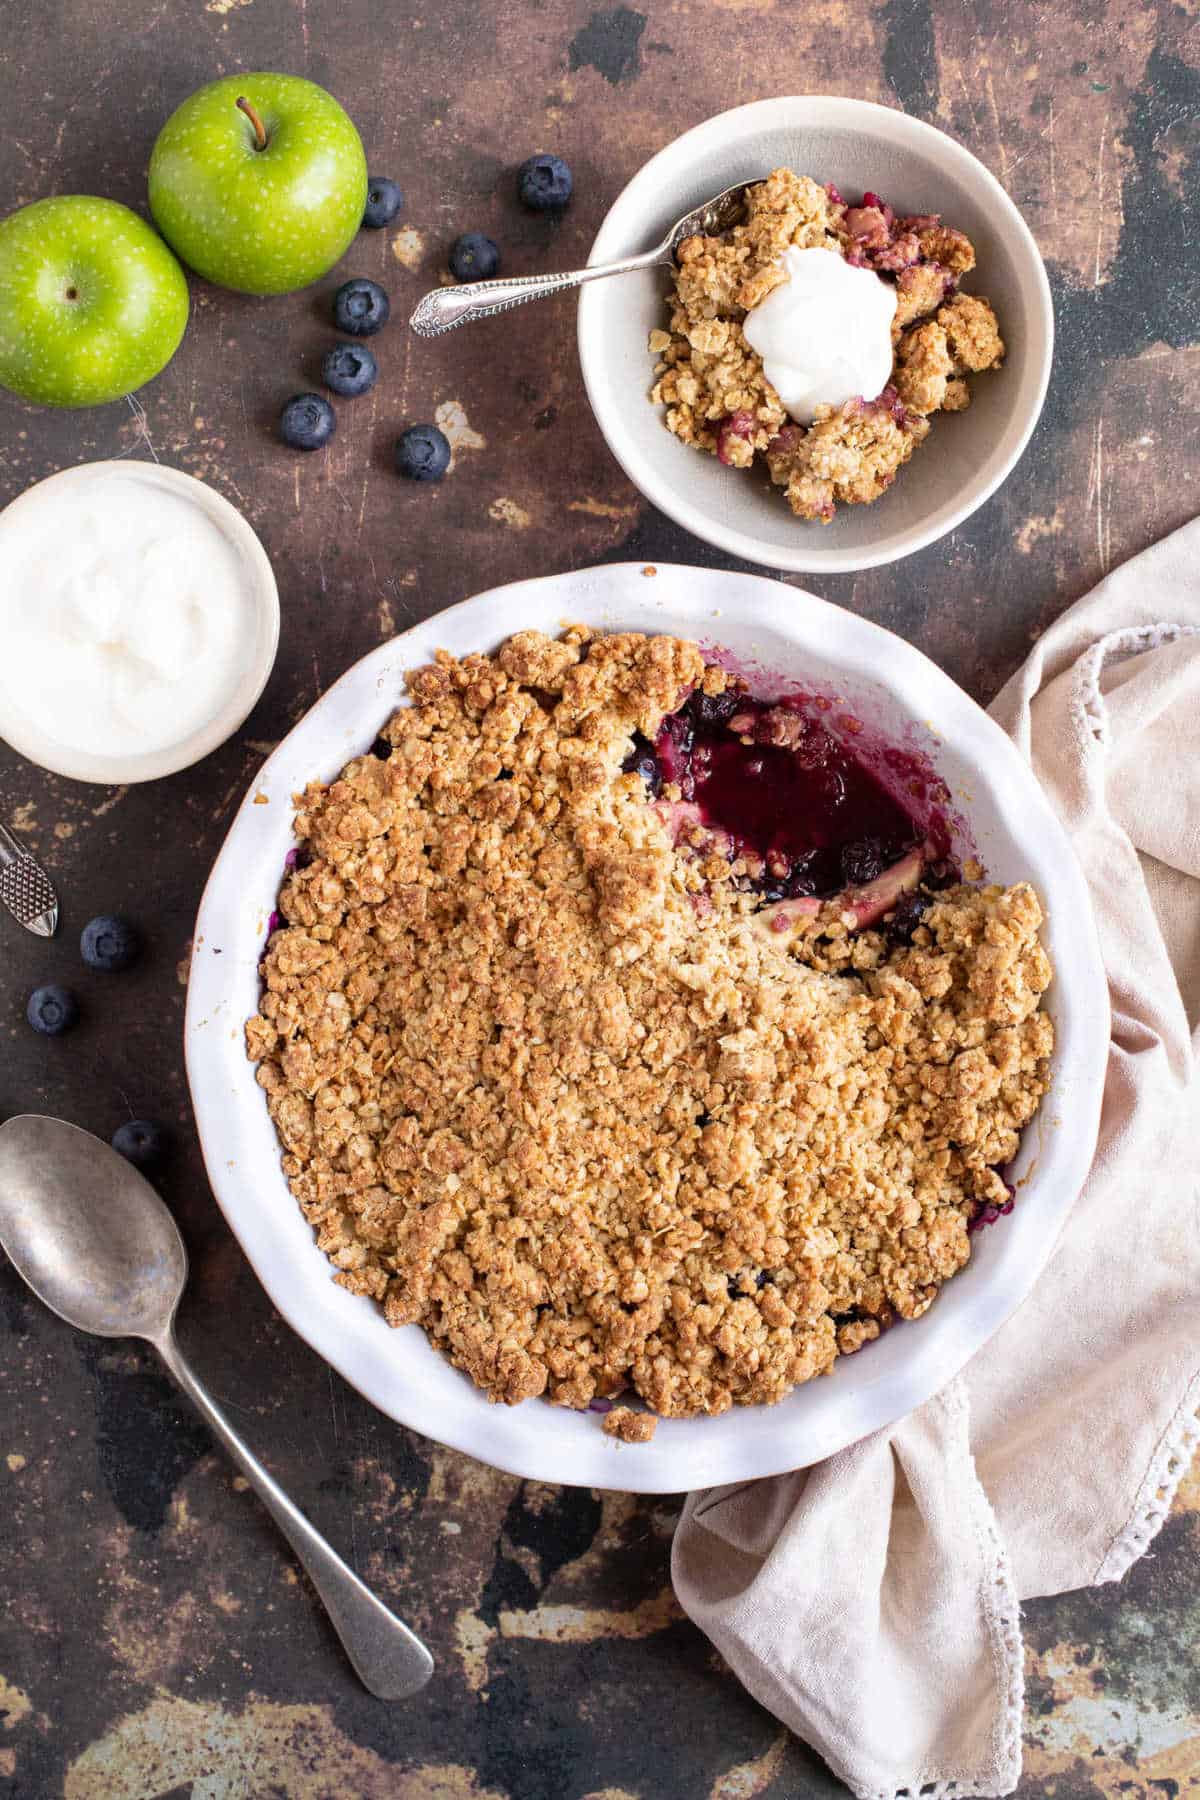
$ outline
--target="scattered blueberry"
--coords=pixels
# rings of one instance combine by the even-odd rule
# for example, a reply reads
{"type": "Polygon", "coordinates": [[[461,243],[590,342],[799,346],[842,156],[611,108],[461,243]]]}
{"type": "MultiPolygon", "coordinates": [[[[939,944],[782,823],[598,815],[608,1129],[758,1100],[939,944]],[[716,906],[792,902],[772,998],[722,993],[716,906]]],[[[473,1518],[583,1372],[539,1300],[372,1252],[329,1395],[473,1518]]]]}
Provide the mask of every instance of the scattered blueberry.
{"type": "Polygon", "coordinates": [[[378,760],[385,761],[389,759],[393,753],[394,746],[380,734],[371,745],[370,753],[378,760]]]}
{"type": "Polygon", "coordinates": [[[355,278],[344,283],[336,292],[333,303],[333,316],[337,328],[351,336],[362,337],[374,335],[386,324],[391,309],[386,292],[378,283],[364,278],[355,278]]]}
{"type": "Polygon", "coordinates": [[[410,479],[427,482],[440,480],[449,466],[451,453],[449,441],[437,426],[430,424],[418,424],[409,428],[397,440],[394,455],[397,472],[410,479]]]}
{"type": "Polygon", "coordinates": [[[321,395],[309,392],[295,395],[286,403],[280,415],[279,428],[280,437],[289,447],[304,451],[314,451],[328,443],[336,430],[336,414],[331,404],[321,395]]]}
{"type": "Polygon", "coordinates": [[[125,1158],[135,1167],[143,1170],[151,1168],[161,1161],[167,1149],[168,1137],[163,1127],[150,1120],[139,1119],[126,1122],[117,1129],[111,1140],[112,1148],[125,1158]]]}
{"type": "Polygon", "coordinates": [[[572,197],[573,179],[569,166],[557,155],[542,153],[527,159],[518,170],[518,186],[519,198],[524,205],[534,211],[558,211],[566,207],[572,197]]]}
{"type": "Polygon", "coordinates": [[[34,1030],[44,1035],[57,1036],[70,1029],[78,1020],[78,1005],[73,993],[57,984],[47,984],[33,991],[28,1000],[26,1012],[27,1021],[34,1030]]]}
{"type": "Polygon", "coordinates": [[[385,177],[368,176],[368,191],[363,220],[364,227],[371,229],[380,229],[389,224],[403,206],[404,198],[402,190],[395,181],[385,177]]]}
{"type": "Polygon", "coordinates": [[[105,972],[117,972],[125,970],[138,958],[141,948],[141,939],[136,927],[126,918],[110,915],[101,915],[94,918],[85,926],[81,935],[80,947],[83,960],[90,968],[105,972]]]}
{"type": "Polygon", "coordinates": [[[347,398],[357,397],[367,392],[374,386],[378,376],[378,365],[372,352],[364,345],[349,343],[337,343],[326,353],[322,362],[322,380],[334,393],[347,398]]]}
{"type": "Polygon", "coordinates": [[[499,250],[494,241],[481,232],[468,232],[458,237],[450,250],[448,264],[451,273],[461,282],[490,279],[497,274],[500,266],[499,250]]]}

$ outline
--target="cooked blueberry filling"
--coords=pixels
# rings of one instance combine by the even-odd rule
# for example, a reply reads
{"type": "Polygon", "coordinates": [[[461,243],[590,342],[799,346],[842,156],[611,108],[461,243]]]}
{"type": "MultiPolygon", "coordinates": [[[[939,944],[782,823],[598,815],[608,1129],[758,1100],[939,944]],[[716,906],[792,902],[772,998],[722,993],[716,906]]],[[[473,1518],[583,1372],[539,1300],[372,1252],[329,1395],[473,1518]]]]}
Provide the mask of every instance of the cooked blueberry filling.
{"type": "Polygon", "coordinates": [[[806,897],[822,898],[873,882],[925,839],[924,829],[863,761],[824,725],[814,704],[801,700],[766,701],[733,686],[717,696],[695,691],[680,710],[665,719],[653,745],[638,733],[623,768],[640,774],[651,797],[657,798],[666,782],[677,785],[681,800],[698,807],[698,822],[724,835],[732,854],[746,862],[746,885],[766,902],[806,897]]]}

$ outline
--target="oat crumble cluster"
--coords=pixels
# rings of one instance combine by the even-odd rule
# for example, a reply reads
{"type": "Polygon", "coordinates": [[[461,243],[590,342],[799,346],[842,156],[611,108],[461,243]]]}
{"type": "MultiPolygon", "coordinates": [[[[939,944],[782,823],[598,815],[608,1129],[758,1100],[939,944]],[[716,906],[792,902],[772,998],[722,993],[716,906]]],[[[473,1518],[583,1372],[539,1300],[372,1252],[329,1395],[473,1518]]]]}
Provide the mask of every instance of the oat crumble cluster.
{"type": "Polygon", "coordinates": [[[655,1419],[777,1401],[900,1318],[917,1318],[968,1257],[971,1220],[1007,1199],[999,1174],[1045,1090],[1053,1028],[1038,1003],[1050,977],[1033,890],[958,884],[931,896],[907,943],[861,928],[831,900],[782,936],[765,927],[759,899],[695,824],[676,842],[671,789],[653,805],[637,772],[622,773],[635,730],[650,738],[695,688],[720,695],[728,679],[689,641],[572,629],[560,640],[522,631],[492,656],[440,657],[407,677],[409,697],[370,752],[297,799],[302,856],[285,876],[246,1043],[282,1143],[286,1177],[345,1288],[379,1301],[390,1324],[416,1323],[495,1401],[541,1396],[574,1409],[624,1393],[603,1428],[628,1441],[645,1441],[655,1419]]]}
{"type": "Polygon", "coordinates": [[[966,376],[1000,366],[1005,350],[994,313],[985,299],[957,292],[959,279],[976,265],[971,241],[933,216],[898,217],[873,193],[859,207],[847,205],[834,190],[783,168],[749,190],[746,221],[720,237],[692,237],[679,246],[669,329],[651,332],[649,350],[659,358],[651,400],[666,407],[665,424],[676,436],[736,468],[749,468],[757,454],[764,454],[772,482],[785,489],[790,508],[804,520],[829,522],[837,506],[877,500],[928,433],[933,413],[963,411],[971,401],[966,376]],[[896,283],[893,379],[878,398],[851,400],[838,410],[823,406],[810,427],[792,423],[741,328],[746,315],[786,278],[778,259],[790,247],[830,249],[896,283]]]}

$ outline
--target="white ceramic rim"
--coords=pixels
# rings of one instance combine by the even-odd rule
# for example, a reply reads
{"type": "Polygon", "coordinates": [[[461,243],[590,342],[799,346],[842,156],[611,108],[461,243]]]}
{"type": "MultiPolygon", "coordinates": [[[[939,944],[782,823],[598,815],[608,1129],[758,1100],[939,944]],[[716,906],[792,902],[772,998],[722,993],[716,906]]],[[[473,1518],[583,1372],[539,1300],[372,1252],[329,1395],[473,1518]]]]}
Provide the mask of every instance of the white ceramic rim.
{"type": "Polygon", "coordinates": [[[1054,338],[1053,304],[1048,280],[1037,242],[1012,199],[986,166],[959,142],[940,129],[896,109],[848,96],[794,95],[756,101],[713,116],[665,146],[631,178],[607,212],[589,254],[588,265],[615,261],[651,247],[644,240],[645,195],[663,180],[662,168],[688,146],[698,153],[728,135],[734,122],[761,129],[786,122],[789,109],[803,108],[814,126],[861,126],[865,115],[928,148],[936,142],[938,154],[979,181],[1029,254],[1046,342],[1035,401],[1010,451],[960,501],[946,506],[891,548],[825,553],[818,562],[810,555],[801,526],[794,551],[766,545],[752,535],[721,523],[660,475],[654,463],[642,455],[624,427],[624,407],[597,381],[591,350],[597,328],[591,312],[598,303],[595,287],[583,286],[578,305],[577,337],[582,376],[593,412],[609,449],[629,479],[660,511],[699,538],[745,561],[794,573],[834,574],[861,571],[898,561],[946,535],[982,506],[1006,479],[1022,455],[1040,417],[1050,379],[1054,338]]]}
{"type": "Polygon", "coordinates": [[[925,655],[877,625],[766,577],[659,564],[659,575],[682,578],[686,598],[655,602],[641,565],[613,564],[504,586],[447,609],[366,655],[322,696],[256,774],[212,869],[197,916],[185,1022],[186,1067],[207,1174],[219,1205],[274,1305],[297,1333],[384,1414],[442,1443],[525,1479],[638,1492],[667,1492],[775,1474],[814,1463],[904,1415],[950,1381],[1021,1304],[1048,1259],[1090,1166],[1098,1128],[1109,1032],[1108,994],[1088,891],[1066,834],[1020,753],[994,722],[925,655]],[[1032,1251],[1011,1220],[987,1235],[990,1273],[972,1289],[970,1307],[946,1304],[980,1259],[961,1273],[921,1321],[896,1328],[907,1342],[898,1370],[884,1373],[869,1349],[793,1394],[812,1395],[816,1421],[787,1412],[788,1405],[737,1409],[715,1421],[661,1421],[652,1443],[630,1448],[603,1434],[595,1417],[568,1413],[537,1399],[513,1408],[490,1404],[430,1346],[417,1326],[403,1327],[415,1356],[388,1355],[394,1339],[376,1304],[338,1288],[279,1170],[279,1148],[244,1048],[241,997],[233,992],[237,970],[256,974],[266,922],[291,835],[291,791],[300,785],[293,753],[304,746],[303,770],[314,778],[331,779],[351,755],[361,754],[396,702],[398,671],[425,663],[439,645],[456,654],[493,647],[517,628],[557,629],[569,618],[613,630],[637,614],[661,605],[661,628],[719,639],[718,612],[814,647],[881,682],[917,721],[935,717],[941,739],[971,745],[972,790],[986,792],[1011,840],[1030,845],[1040,887],[1053,889],[1053,913],[1071,920],[1055,951],[1063,1001],[1057,1011],[1053,1090],[1065,1119],[1041,1132],[1021,1208],[1037,1208],[1032,1251]],[[460,1383],[450,1399],[425,1392],[419,1377],[434,1359],[460,1383]],[[714,1435],[730,1419],[741,1429],[714,1435]]]}
{"type": "Polygon", "coordinates": [[[29,487],[0,512],[0,556],[5,532],[14,516],[43,501],[47,494],[82,485],[105,473],[120,473],[176,493],[204,511],[239,551],[249,576],[249,593],[254,613],[254,640],[236,688],[210,722],[163,751],[116,757],[93,754],[62,745],[48,735],[30,729],[26,719],[8,720],[0,713],[0,738],[29,760],[55,774],[91,783],[134,784],[172,774],[197,762],[226,741],[244,721],[262,693],[274,665],[280,631],[280,609],[274,572],[266,551],[251,525],[233,504],[208,484],[176,468],[142,459],[122,458],[88,462],[60,471],[29,487]]]}

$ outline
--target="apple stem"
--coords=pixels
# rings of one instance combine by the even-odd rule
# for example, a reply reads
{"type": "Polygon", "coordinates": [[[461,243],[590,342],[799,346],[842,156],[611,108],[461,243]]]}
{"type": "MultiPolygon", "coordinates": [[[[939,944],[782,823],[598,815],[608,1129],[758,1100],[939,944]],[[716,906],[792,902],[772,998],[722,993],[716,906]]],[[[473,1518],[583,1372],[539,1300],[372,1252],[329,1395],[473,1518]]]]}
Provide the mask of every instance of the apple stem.
{"type": "Polygon", "coordinates": [[[236,105],[249,119],[254,129],[255,135],[255,149],[260,151],[266,148],[268,140],[266,131],[260,115],[254,105],[245,96],[239,96],[236,101],[236,105]]]}

